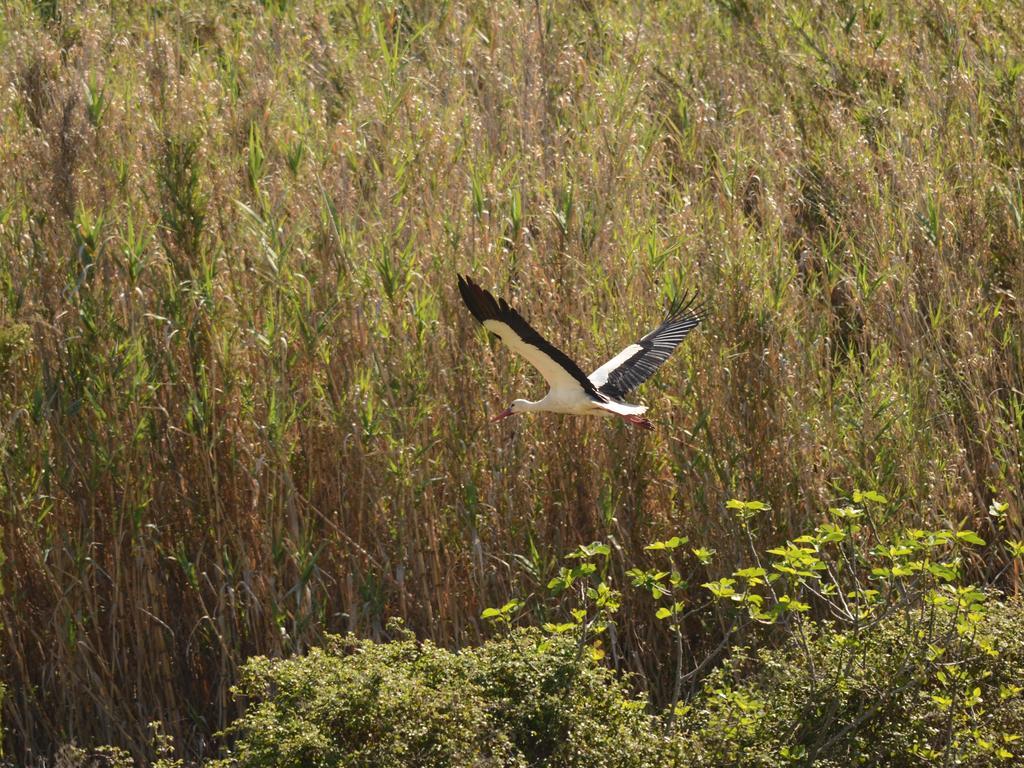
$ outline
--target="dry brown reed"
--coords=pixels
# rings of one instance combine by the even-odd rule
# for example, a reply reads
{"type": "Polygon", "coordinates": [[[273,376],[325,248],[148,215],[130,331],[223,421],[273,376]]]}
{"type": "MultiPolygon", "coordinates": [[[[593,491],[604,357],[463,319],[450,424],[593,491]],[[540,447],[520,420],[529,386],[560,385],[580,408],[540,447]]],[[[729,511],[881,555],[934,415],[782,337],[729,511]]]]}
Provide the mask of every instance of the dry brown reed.
{"type": "MultiPolygon", "coordinates": [[[[238,663],[249,655],[298,653],[329,631],[383,637],[385,618],[398,614],[420,635],[454,647],[483,638],[480,610],[543,587],[565,550],[595,539],[613,538],[617,573],[644,560],[643,544],[677,532],[718,551],[723,572],[743,561],[746,546],[721,504],[733,495],[771,502],[758,535],[781,541],[856,488],[875,488],[897,501],[901,522],[968,523],[985,534],[988,503],[1002,498],[1019,536],[1024,390],[1024,192],[1020,172],[1024,149],[1024,13],[1012,3],[731,0],[658,4],[597,2],[252,2],[66,3],[13,0],[0,9],[0,507],[3,543],[0,606],[5,754],[30,763],[65,743],[115,743],[146,755],[148,721],[157,720],[194,756],[236,711],[228,692],[238,663]],[[484,340],[458,301],[457,269],[504,294],[566,350],[593,366],[656,321],[668,293],[697,286],[711,311],[706,325],[641,393],[658,427],[653,434],[550,416],[490,426],[485,413],[542,387],[525,364],[484,340]]],[[[616,656],[657,691],[669,641],[627,593],[616,656]]],[[[992,577],[1007,564],[996,544],[975,570],[992,577]]],[[[717,643],[716,627],[692,627],[692,643],[717,643]]]]}

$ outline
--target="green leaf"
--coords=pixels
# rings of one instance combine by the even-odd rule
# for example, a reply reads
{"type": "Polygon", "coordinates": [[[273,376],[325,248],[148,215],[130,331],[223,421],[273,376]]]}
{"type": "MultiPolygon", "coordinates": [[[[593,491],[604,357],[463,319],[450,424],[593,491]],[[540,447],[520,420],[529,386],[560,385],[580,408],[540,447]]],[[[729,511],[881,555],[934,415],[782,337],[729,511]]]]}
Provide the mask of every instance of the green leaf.
{"type": "Polygon", "coordinates": [[[596,572],[596,567],[593,563],[585,562],[573,568],[570,572],[573,577],[576,578],[588,576],[596,572]]]}
{"type": "Polygon", "coordinates": [[[785,610],[796,612],[805,612],[810,610],[810,606],[787,595],[781,595],[778,602],[783,606],[785,610]]]}
{"type": "Polygon", "coordinates": [[[565,578],[556,576],[548,582],[547,587],[550,590],[555,590],[560,591],[567,588],[569,586],[569,582],[565,578]]]}
{"type": "Polygon", "coordinates": [[[727,508],[733,510],[738,518],[745,523],[754,517],[757,512],[762,510],[769,509],[768,505],[760,501],[742,501],[735,499],[730,499],[726,504],[727,508]]]}
{"type": "Polygon", "coordinates": [[[1019,686],[1012,684],[1000,685],[999,696],[1000,700],[1004,700],[1016,697],[1024,690],[1024,687],[1019,686]]]}
{"type": "Polygon", "coordinates": [[[830,512],[838,518],[844,520],[856,520],[863,516],[863,510],[850,506],[840,508],[830,508],[830,512]]]}
{"type": "Polygon", "coordinates": [[[961,541],[978,546],[985,546],[985,541],[978,536],[975,532],[968,530],[964,530],[956,533],[956,538],[961,541]]]}
{"type": "Polygon", "coordinates": [[[512,599],[507,602],[500,608],[491,607],[484,610],[481,615],[482,619],[506,618],[515,611],[522,606],[523,602],[517,599],[512,599]]]}
{"type": "Polygon", "coordinates": [[[853,496],[854,503],[860,503],[865,500],[880,504],[884,504],[888,503],[888,499],[884,496],[874,491],[865,491],[855,490],[853,496]]]}
{"type": "Polygon", "coordinates": [[[575,628],[576,624],[572,623],[543,623],[543,629],[550,634],[563,634],[570,631],[575,628]]]}
{"type": "Polygon", "coordinates": [[[699,547],[691,550],[694,555],[702,564],[706,565],[710,564],[716,552],[715,550],[703,547],[699,547]]]}
{"type": "Polygon", "coordinates": [[[825,523],[817,527],[818,537],[818,541],[822,544],[838,542],[844,540],[847,535],[845,531],[835,524],[829,523],[825,523]]]}
{"type": "Polygon", "coordinates": [[[674,536],[670,539],[665,541],[657,541],[645,547],[645,550],[651,551],[658,550],[674,550],[679,547],[688,543],[689,539],[685,537],[674,536]]]}
{"type": "Polygon", "coordinates": [[[712,594],[720,598],[731,597],[737,593],[732,585],[736,583],[735,579],[727,578],[722,578],[715,582],[708,582],[701,585],[713,593],[712,594]]]}
{"type": "Polygon", "coordinates": [[[573,552],[565,556],[569,559],[586,559],[598,555],[602,555],[607,557],[610,553],[610,549],[608,545],[600,542],[594,542],[589,545],[581,545],[573,552]]]}
{"type": "Polygon", "coordinates": [[[953,581],[957,579],[958,574],[955,563],[950,564],[938,562],[931,562],[926,566],[928,571],[935,577],[944,581],[953,581]]]}
{"type": "Polygon", "coordinates": [[[780,755],[791,761],[799,761],[806,757],[807,751],[803,745],[795,745],[791,747],[787,746],[782,747],[780,751],[780,755]]]}
{"type": "Polygon", "coordinates": [[[675,615],[681,614],[685,608],[685,602],[676,602],[670,607],[662,607],[655,614],[657,619],[665,619],[675,615]]]}
{"type": "Polygon", "coordinates": [[[726,502],[726,508],[739,511],[747,511],[752,512],[761,511],[769,509],[769,505],[764,502],[756,500],[752,501],[743,501],[736,499],[731,499],[726,502]]]}
{"type": "Polygon", "coordinates": [[[759,567],[750,567],[735,571],[733,575],[739,579],[743,579],[747,582],[748,586],[755,586],[765,583],[766,569],[759,567]]]}

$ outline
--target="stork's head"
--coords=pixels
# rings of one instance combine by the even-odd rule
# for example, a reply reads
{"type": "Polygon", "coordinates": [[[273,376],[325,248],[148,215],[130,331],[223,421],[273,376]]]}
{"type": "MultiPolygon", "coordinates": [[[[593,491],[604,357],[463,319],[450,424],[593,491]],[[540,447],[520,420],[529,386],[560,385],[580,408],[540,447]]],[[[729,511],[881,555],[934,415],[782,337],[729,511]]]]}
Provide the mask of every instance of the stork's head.
{"type": "Polygon", "coordinates": [[[521,399],[517,399],[512,402],[510,406],[500,413],[491,418],[491,422],[496,422],[515,414],[526,412],[531,404],[531,401],[521,399]]]}

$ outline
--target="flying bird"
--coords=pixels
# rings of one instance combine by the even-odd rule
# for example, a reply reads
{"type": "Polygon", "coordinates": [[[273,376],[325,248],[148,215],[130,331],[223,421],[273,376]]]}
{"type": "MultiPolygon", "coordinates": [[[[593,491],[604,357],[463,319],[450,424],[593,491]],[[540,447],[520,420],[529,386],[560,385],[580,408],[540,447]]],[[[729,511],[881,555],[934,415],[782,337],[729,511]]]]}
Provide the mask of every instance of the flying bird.
{"type": "Polygon", "coordinates": [[[683,340],[706,317],[703,308],[696,304],[696,293],[680,296],[670,304],[665,321],[637,342],[626,347],[588,376],[572,359],[545,339],[513,308],[502,298],[496,298],[469,278],[458,274],[460,294],[469,311],[488,331],[499,337],[506,346],[523,357],[539,371],[550,387],[548,394],[539,401],[517,399],[506,409],[490,420],[498,421],[518,413],[546,411],[565,414],[619,416],[631,425],[646,429],[654,429],[650,421],[642,415],[648,407],[625,402],[626,395],[653,375],[683,340]]]}

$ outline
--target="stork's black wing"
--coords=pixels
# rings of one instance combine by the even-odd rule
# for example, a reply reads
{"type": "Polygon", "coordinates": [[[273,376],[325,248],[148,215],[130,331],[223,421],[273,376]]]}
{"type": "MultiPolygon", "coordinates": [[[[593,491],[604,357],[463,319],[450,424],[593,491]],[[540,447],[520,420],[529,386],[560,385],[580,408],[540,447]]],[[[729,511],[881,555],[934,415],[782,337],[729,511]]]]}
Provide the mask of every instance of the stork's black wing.
{"type": "Polygon", "coordinates": [[[511,349],[524,357],[540,372],[552,389],[581,389],[595,399],[605,401],[595,385],[572,359],[549,342],[530,326],[524,318],[503,299],[498,299],[466,277],[459,275],[459,290],[465,304],[476,319],[489,331],[495,334],[511,349]]]}
{"type": "Polygon", "coordinates": [[[705,309],[696,303],[697,293],[678,297],[671,305],[666,318],[660,326],[645,336],[635,344],[631,344],[591,374],[589,378],[602,394],[621,400],[628,393],[651,377],[668,358],[683,340],[706,316],[705,309]]]}

